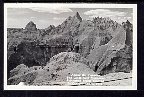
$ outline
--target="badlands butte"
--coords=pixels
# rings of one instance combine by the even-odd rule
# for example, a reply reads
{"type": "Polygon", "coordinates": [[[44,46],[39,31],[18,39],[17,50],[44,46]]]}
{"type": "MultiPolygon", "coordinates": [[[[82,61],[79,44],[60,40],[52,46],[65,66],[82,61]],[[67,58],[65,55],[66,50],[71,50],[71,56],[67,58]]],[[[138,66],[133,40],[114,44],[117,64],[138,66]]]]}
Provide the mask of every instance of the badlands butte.
{"type": "Polygon", "coordinates": [[[103,76],[108,79],[111,79],[115,77],[105,77],[106,75],[117,74],[122,74],[119,76],[117,75],[118,78],[129,75],[132,70],[132,40],[133,26],[128,20],[120,24],[114,21],[109,18],[96,17],[91,20],[83,20],[78,12],[73,16],[70,16],[61,24],[57,26],[51,25],[44,29],[37,29],[36,24],[31,21],[27,24],[25,28],[7,28],[7,45],[8,49],[7,56],[7,67],[8,85],[16,85],[22,82],[28,85],[50,85],[50,82],[65,82],[68,75],[75,74],[97,74],[103,76]]]}

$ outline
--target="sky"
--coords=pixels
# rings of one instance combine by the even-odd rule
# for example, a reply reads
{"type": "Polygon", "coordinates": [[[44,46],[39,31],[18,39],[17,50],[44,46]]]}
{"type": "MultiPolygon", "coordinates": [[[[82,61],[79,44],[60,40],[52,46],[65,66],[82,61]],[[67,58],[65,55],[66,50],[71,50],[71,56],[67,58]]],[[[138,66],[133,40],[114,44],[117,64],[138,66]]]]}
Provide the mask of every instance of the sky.
{"type": "Polygon", "coordinates": [[[36,7],[20,8],[14,8],[16,7],[7,8],[7,27],[10,28],[25,28],[26,24],[31,21],[33,21],[36,25],[38,29],[41,29],[46,28],[50,25],[54,25],[57,26],[63,22],[66,19],[70,16],[73,16],[77,13],[75,12],[79,12],[79,13],[82,18],[83,19],[88,20],[92,20],[93,17],[108,17],[115,21],[117,21],[119,23],[126,22],[124,21],[129,20],[132,24],[133,16],[132,14],[133,12],[132,8],[79,8],[81,7],[77,8],[61,7],[52,7],[38,6],[40,7],[36,7]]]}

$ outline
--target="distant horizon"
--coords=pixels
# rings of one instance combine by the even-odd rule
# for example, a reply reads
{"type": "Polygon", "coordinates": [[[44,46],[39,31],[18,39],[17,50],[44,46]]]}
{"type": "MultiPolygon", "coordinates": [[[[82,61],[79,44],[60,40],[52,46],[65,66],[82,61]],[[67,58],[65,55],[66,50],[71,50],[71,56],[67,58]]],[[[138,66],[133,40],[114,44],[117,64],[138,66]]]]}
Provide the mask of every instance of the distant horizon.
{"type": "Polygon", "coordinates": [[[75,12],[79,12],[80,15],[83,20],[92,20],[92,18],[100,16],[99,17],[107,18],[108,17],[112,20],[117,22],[120,24],[122,24],[122,22],[126,22],[127,20],[133,23],[133,12],[132,8],[81,8],[61,7],[55,7],[57,8],[51,7],[39,7],[17,8],[9,7],[11,8],[7,8],[7,28],[25,28],[26,24],[30,22],[31,21],[33,21],[38,29],[44,29],[50,26],[50,25],[54,25],[55,27],[59,25],[70,16],[73,16],[77,13],[75,12]]]}
{"type": "MultiPolygon", "coordinates": [[[[9,28],[13,28],[11,29],[16,28],[21,29],[25,29],[25,27],[6,27],[9,28]]],[[[47,29],[45,28],[37,28],[37,25],[34,21],[34,24],[36,24],[36,28],[39,29],[47,29]]],[[[129,21],[132,25],[134,23],[132,23],[129,21]]],[[[57,26],[54,25],[56,28],[58,25],[57,26]]],[[[125,22],[128,20],[124,21],[125,22]]],[[[30,21],[27,23],[28,24],[30,21]]],[[[59,24],[60,25],[63,23],[59,24]]],[[[48,26],[49,27],[51,24],[48,26]]],[[[101,17],[100,16],[100,18],[101,18],[101,17]]],[[[33,21],[32,20],[32,22],[33,22],[33,21]]],[[[119,24],[120,24],[120,23],[119,22],[119,24]]],[[[121,24],[122,24],[122,23],[121,22],[121,24]]],[[[26,26],[26,25],[25,24],[25,26],[26,26]]]]}

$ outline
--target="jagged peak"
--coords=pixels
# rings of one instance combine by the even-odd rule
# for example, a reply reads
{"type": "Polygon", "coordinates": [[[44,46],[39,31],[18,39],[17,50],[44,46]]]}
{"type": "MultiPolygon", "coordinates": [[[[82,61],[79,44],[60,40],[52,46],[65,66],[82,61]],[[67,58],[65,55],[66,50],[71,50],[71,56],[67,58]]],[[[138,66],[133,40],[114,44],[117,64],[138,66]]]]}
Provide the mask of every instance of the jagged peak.
{"type": "Polygon", "coordinates": [[[55,26],[54,25],[50,25],[46,28],[44,29],[46,30],[50,30],[55,28],[55,26]]]}
{"type": "Polygon", "coordinates": [[[72,17],[73,16],[69,16],[65,21],[64,20],[62,24],[57,26],[56,28],[62,27],[61,26],[61,25],[65,25],[68,21],[74,21],[75,20],[79,22],[80,21],[81,23],[82,19],[77,11],[76,14],[72,17]]]}
{"type": "Polygon", "coordinates": [[[122,25],[127,25],[125,24],[129,25],[133,25],[132,24],[128,19],[126,22],[122,22],[122,25]]]}
{"type": "Polygon", "coordinates": [[[31,21],[26,25],[25,29],[30,30],[37,30],[36,25],[36,23],[35,25],[33,21],[31,21]]]}
{"type": "Polygon", "coordinates": [[[68,19],[69,20],[73,17],[69,16],[68,19]]]}
{"type": "Polygon", "coordinates": [[[126,21],[127,24],[131,24],[129,20],[126,21]]]}
{"type": "Polygon", "coordinates": [[[76,16],[80,16],[78,12],[76,12],[76,16]]]}
{"type": "Polygon", "coordinates": [[[53,25],[51,25],[48,27],[55,28],[55,26],[53,25]]]}
{"type": "Polygon", "coordinates": [[[35,25],[33,21],[31,21],[27,24],[34,24],[35,25]]]}
{"type": "Polygon", "coordinates": [[[75,17],[81,21],[82,21],[82,19],[79,13],[77,11],[75,15],[74,17],[75,17]]]}
{"type": "Polygon", "coordinates": [[[114,23],[114,21],[110,19],[112,18],[106,17],[101,17],[97,16],[99,17],[95,17],[94,16],[93,21],[98,21],[96,20],[100,21],[102,20],[109,21],[113,21],[114,23]]]}
{"type": "Polygon", "coordinates": [[[36,24],[32,21],[28,22],[28,24],[26,26],[26,27],[30,25],[33,26],[37,27],[36,26],[36,24]]]}

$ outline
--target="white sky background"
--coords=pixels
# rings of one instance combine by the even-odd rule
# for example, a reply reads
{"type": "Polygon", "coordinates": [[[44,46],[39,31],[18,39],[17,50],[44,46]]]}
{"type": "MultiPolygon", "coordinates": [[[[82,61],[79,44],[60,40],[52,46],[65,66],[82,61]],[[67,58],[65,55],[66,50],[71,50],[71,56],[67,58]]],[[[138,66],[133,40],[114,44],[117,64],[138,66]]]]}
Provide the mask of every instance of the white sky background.
{"type": "Polygon", "coordinates": [[[38,6],[40,7],[36,7],[20,8],[12,7],[7,9],[7,27],[10,28],[24,28],[29,21],[33,21],[36,24],[37,28],[41,29],[46,28],[50,25],[54,25],[56,26],[60,24],[67,18],[70,16],[74,16],[76,12],[80,12],[79,13],[82,18],[82,19],[91,20],[92,20],[93,17],[109,17],[113,20],[118,22],[119,23],[126,22],[126,20],[128,20],[132,23],[133,18],[132,15],[132,8],[87,8],[81,7],[83,8],[77,7],[79,8],[63,7],[57,6],[53,7],[47,6],[38,6]]]}

